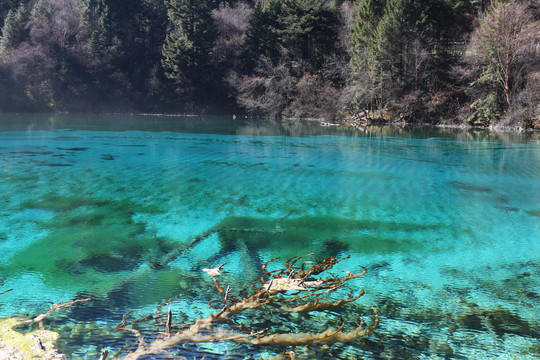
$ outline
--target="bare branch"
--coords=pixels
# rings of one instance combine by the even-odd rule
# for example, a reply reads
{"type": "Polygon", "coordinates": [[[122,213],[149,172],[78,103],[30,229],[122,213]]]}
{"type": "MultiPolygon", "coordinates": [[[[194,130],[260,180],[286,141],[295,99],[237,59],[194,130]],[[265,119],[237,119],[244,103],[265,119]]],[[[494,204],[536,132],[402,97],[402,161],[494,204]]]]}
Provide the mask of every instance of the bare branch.
{"type": "Polygon", "coordinates": [[[220,271],[221,271],[227,262],[224,263],[215,268],[210,269],[206,268],[204,268],[201,270],[207,274],[207,275],[215,277],[221,275],[220,271]]]}
{"type": "Polygon", "coordinates": [[[290,262],[287,267],[287,263],[286,265],[287,269],[290,269],[288,270],[293,271],[293,267],[296,262],[301,259],[308,256],[313,256],[314,254],[315,253],[311,253],[306,255],[305,255],[294,258],[289,259],[290,262]],[[291,260],[293,261],[290,261],[291,260]]]}
{"type": "Polygon", "coordinates": [[[263,278],[266,276],[268,276],[273,272],[267,272],[266,269],[267,265],[271,262],[275,260],[280,259],[280,257],[275,257],[267,261],[262,265],[261,269],[263,273],[263,274],[261,277],[261,282],[264,283],[267,281],[263,278]]]}
{"type": "Polygon", "coordinates": [[[296,312],[294,313],[317,311],[324,311],[333,309],[341,306],[350,302],[355,301],[365,294],[363,289],[360,294],[353,297],[351,292],[348,299],[340,299],[337,301],[332,303],[324,302],[320,302],[317,297],[314,302],[310,302],[306,304],[294,307],[282,307],[278,310],[281,312],[296,312]]]}
{"type": "Polygon", "coordinates": [[[141,334],[140,331],[132,328],[126,328],[126,321],[127,317],[124,313],[122,321],[116,326],[114,330],[117,331],[127,331],[132,333],[138,338],[139,344],[138,343],[139,348],[141,348],[146,344],[144,339],[141,334]]]}
{"type": "MultiPolygon", "coordinates": [[[[205,318],[198,319],[188,327],[168,336],[161,336],[155,341],[147,345],[137,330],[125,328],[125,319],[117,326],[117,330],[125,330],[133,332],[139,339],[139,348],[134,352],[127,355],[126,360],[135,359],[146,355],[158,353],[183,342],[204,342],[227,341],[256,345],[267,345],[290,346],[313,344],[331,344],[337,342],[351,342],[371,332],[377,327],[379,320],[375,309],[375,321],[371,327],[363,329],[363,319],[355,329],[347,332],[343,331],[345,324],[336,329],[332,329],[319,333],[308,333],[287,334],[283,333],[267,334],[267,330],[253,331],[246,333],[239,333],[220,327],[214,328],[215,323],[231,321],[234,315],[249,309],[263,311],[278,311],[284,313],[294,313],[331,310],[357,300],[364,294],[363,290],[356,296],[351,292],[348,297],[331,302],[320,301],[319,296],[334,292],[343,287],[346,282],[365,274],[367,269],[358,275],[345,270],[345,277],[331,276],[322,279],[313,277],[331,269],[334,265],[349,257],[339,258],[327,257],[307,270],[296,270],[293,265],[308,254],[300,257],[294,257],[287,260],[284,268],[269,272],[265,269],[268,263],[277,259],[272,259],[264,263],[261,268],[263,285],[255,291],[252,295],[240,300],[235,300],[234,304],[229,306],[231,287],[224,290],[217,281],[216,276],[212,276],[216,289],[223,297],[223,305],[220,311],[205,318]],[[277,309],[268,307],[286,303],[299,303],[298,305],[282,306],[277,309]],[[315,297],[314,301],[302,304],[300,300],[315,297]]],[[[220,270],[224,264],[219,267],[211,270],[220,270]]],[[[211,304],[219,300],[211,300],[211,304]]],[[[170,333],[169,325],[166,332],[170,333]]]]}
{"type": "Polygon", "coordinates": [[[0,292],[0,296],[1,295],[8,292],[12,291],[14,289],[10,289],[0,292]]]}
{"type": "Polygon", "coordinates": [[[64,308],[69,307],[77,303],[91,301],[91,298],[88,298],[84,299],[78,299],[74,301],[63,304],[64,303],[54,304],[53,304],[48,312],[43,314],[38,315],[38,316],[31,320],[26,321],[25,323],[32,323],[36,322],[39,323],[40,329],[44,330],[43,321],[43,320],[49,316],[56,310],[64,308]]]}

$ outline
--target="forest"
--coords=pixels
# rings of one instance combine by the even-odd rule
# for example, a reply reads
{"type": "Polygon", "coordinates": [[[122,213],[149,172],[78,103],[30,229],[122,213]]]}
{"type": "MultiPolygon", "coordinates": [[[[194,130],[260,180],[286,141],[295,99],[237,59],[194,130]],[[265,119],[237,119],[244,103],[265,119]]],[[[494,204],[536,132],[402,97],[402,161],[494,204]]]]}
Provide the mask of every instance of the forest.
{"type": "Polygon", "coordinates": [[[323,119],[331,121],[367,117],[416,124],[439,124],[523,128],[540,128],[540,0],[354,0],[3,0],[0,4],[0,112],[101,112],[199,114],[233,114],[274,119],[323,119]]]}

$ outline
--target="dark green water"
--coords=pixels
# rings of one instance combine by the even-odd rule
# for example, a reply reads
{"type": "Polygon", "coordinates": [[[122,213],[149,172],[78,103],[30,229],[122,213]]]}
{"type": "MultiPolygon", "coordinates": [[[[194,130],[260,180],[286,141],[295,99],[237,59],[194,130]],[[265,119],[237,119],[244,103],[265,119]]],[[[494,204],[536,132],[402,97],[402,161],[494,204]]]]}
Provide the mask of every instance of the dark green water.
{"type": "MultiPolygon", "coordinates": [[[[451,130],[372,128],[364,132],[299,124],[273,124],[260,121],[213,118],[141,116],[0,115],[0,278],[7,277],[2,288],[15,289],[0,296],[0,315],[6,316],[44,313],[52,304],[90,296],[94,301],[58,313],[48,319],[45,326],[60,333],[59,348],[75,359],[96,359],[104,346],[119,356],[137,342],[132,334],[112,331],[125,313],[132,320],[156,313],[156,307],[170,298],[177,325],[211,313],[207,301],[220,298],[201,269],[228,262],[222,282],[238,290],[259,277],[261,263],[276,256],[288,257],[314,252],[317,259],[331,255],[352,255],[342,266],[354,272],[365,266],[369,272],[340,295],[365,288],[366,295],[340,311],[288,318],[275,315],[240,319],[244,324],[287,332],[321,330],[340,325],[340,320],[364,317],[369,324],[372,305],[379,309],[381,324],[377,332],[354,344],[296,350],[310,352],[312,358],[418,359],[540,358],[539,333],[540,259],[540,139],[532,135],[499,135],[451,130]]],[[[265,349],[222,343],[184,346],[174,351],[185,358],[238,359],[280,353],[288,348],[265,349]]],[[[151,322],[139,325],[150,341],[159,329],[151,322]]]]}

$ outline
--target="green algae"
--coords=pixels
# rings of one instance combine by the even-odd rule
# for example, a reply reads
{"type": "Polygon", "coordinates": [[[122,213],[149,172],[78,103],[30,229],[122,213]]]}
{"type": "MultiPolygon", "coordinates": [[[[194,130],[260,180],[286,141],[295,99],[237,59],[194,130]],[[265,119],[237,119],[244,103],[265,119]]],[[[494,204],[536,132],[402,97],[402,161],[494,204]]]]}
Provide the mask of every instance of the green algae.
{"type": "Polygon", "coordinates": [[[24,202],[23,207],[52,210],[56,213],[53,218],[40,224],[47,232],[45,236],[36,240],[28,247],[17,252],[10,261],[11,265],[5,272],[12,270],[36,272],[42,274],[45,282],[51,285],[80,287],[82,283],[88,286],[106,281],[118,282],[118,275],[122,273],[127,274],[135,270],[147,260],[155,256],[161,256],[171,250],[172,245],[165,239],[156,236],[147,230],[145,224],[132,219],[135,212],[156,212],[155,208],[140,206],[127,200],[117,201],[112,200],[104,201],[87,197],[67,197],[48,193],[40,199],[24,202]]]}
{"type": "Polygon", "coordinates": [[[33,199],[25,201],[21,204],[21,208],[32,208],[48,210],[59,212],[65,212],[84,206],[98,206],[102,203],[107,203],[105,202],[101,202],[91,198],[74,196],[65,196],[54,193],[49,193],[37,199],[33,199]]]}
{"type": "Polygon", "coordinates": [[[50,192],[38,198],[25,201],[20,204],[22,209],[32,208],[39,209],[48,210],[56,212],[68,212],[83,207],[87,207],[92,208],[92,214],[97,214],[105,212],[108,215],[114,215],[115,213],[122,216],[127,214],[130,216],[134,213],[134,209],[140,212],[155,213],[160,211],[158,207],[136,204],[129,200],[104,200],[82,195],[78,196],[65,196],[54,192],[50,192]]]}
{"type": "Polygon", "coordinates": [[[28,333],[20,333],[13,328],[22,323],[23,319],[11,317],[12,318],[0,319],[0,344],[2,344],[3,354],[7,356],[11,359],[24,360],[43,359],[47,357],[51,358],[65,359],[63,356],[54,351],[55,343],[59,336],[56,332],[45,330],[38,330],[28,333]],[[47,351],[38,351],[36,347],[33,335],[38,337],[47,351]]]}
{"type": "Polygon", "coordinates": [[[238,217],[227,217],[214,227],[218,229],[219,239],[225,252],[235,250],[245,245],[252,251],[271,250],[275,253],[285,257],[311,252],[315,252],[323,256],[331,255],[341,250],[363,253],[407,252],[416,249],[424,248],[425,244],[419,241],[412,240],[414,235],[427,231],[441,230],[444,226],[437,224],[420,224],[404,222],[346,219],[342,217],[322,216],[303,216],[277,219],[273,218],[238,217]]]}

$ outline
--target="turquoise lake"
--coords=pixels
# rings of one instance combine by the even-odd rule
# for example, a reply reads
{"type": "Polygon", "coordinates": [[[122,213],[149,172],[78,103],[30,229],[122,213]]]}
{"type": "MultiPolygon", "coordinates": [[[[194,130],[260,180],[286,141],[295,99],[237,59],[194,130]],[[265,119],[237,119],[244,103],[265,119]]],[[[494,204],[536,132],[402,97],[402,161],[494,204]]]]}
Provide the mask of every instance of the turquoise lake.
{"type": "MultiPolygon", "coordinates": [[[[103,347],[121,358],[138,343],[133,333],[113,330],[126,314],[130,321],[156,313],[157,306],[171,307],[175,324],[190,323],[213,312],[207,301],[220,299],[210,278],[201,271],[228,262],[219,281],[231,287],[233,293],[259,278],[262,263],[279,255],[282,259],[314,252],[314,258],[351,255],[337,270],[368,271],[337,296],[365,289],[366,295],[336,311],[308,315],[248,317],[239,320],[256,330],[267,327],[276,332],[320,331],[339,326],[342,318],[353,325],[362,318],[370,325],[373,307],[378,309],[381,324],[375,332],[355,343],[296,349],[297,355],[325,359],[540,359],[540,135],[491,134],[478,131],[376,127],[360,130],[211,117],[47,115],[4,115],[0,115],[0,275],[0,291],[14,289],[0,296],[0,318],[15,316],[31,318],[47,311],[52,304],[90,297],[93,301],[57,311],[44,321],[46,328],[60,333],[59,349],[73,359],[97,359],[103,347]]],[[[176,358],[237,359],[258,358],[279,354],[291,348],[263,348],[224,342],[211,344],[184,344],[173,350],[176,358]]],[[[136,324],[150,342],[162,330],[150,321],[136,324]]]]}

